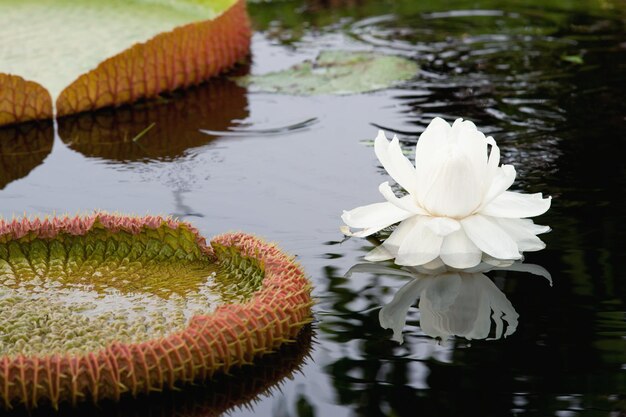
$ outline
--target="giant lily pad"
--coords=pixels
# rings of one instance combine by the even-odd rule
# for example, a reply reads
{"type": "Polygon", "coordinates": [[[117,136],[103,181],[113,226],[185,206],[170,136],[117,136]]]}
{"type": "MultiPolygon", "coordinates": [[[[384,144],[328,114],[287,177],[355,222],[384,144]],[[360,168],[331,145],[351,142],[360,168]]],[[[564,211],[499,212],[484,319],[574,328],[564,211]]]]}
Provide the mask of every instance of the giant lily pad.
{"type": "Polygon", "coordinates": [[[248,54],[250,35],[249,21],[243,0],[108,0],[104,1],[86,0],[28,0],[22,1],[0,0],[0,125],[52,117],[54,102],[59,116],[156,97],[160,93],[197,84],[231,67],[248,54]]]}
{"type": "Polygon", "coordinates": [[[211,377],[214,373],[245,364],[295,338],[303,325],[309,321],[311,300],[308,282],[300,268],[276,248],[248,235],[230,234],[219,236],[209,244],[188,224],[158,217],[134,218],[97,213],[87,217],[0,221],[0,403],[8,409],[20,403],[32,408],[44,403],[57,407],[62,402],[75,403],[86,400],[118,399],[126,394],[136,395],[211,377]]]}
{"type": "Polygon", "coordinates": [[[2,417],[22,417],[26,414],[30,417],[75,417],[79,416],[100,417],[213,417],[228,415],[239,408],[250,407],[263,395],[267,395],[276,390],[298,372],[309,356],[313,333],[310,325],[305,325],[293,343],[286,343],[274,352],[254,360],[254,362],[224,373],[217,374],[201,384],[194,384],[179,390],[165,390],[135,397],[128,396],[117,402],[106,401],[95,404],[88,403],[82,404],[78,407],[63,407],[55,411],[43,405],[25,414],[22,407],[2,412],[2,417]]]}
{"type": "Polygon", "coordinates": [[[335,94],[349,94],[360,93],[387,88],[401,82],[409,80],[416,75],[418,68],[416,63],[403,57],[377,54],[369,52],[325,51],[319,54],[315,61],[306,61],[287,70],[259,75],[240,77],[238,82],[254,91],[281,93],[300,95],[335,94]]]}

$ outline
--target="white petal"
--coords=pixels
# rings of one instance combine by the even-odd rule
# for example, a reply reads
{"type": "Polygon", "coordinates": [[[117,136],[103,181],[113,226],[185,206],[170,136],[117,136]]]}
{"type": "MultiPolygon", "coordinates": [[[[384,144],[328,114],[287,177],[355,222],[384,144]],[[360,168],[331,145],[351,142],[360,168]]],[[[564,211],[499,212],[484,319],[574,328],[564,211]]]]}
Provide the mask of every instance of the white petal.
{"type": "Polygon", "coordinates": [[[449,270],[446,266],[442,261],[440,257],[439,257],[425,264],[417,266],[405,267],[408,270],[415,271],[413,272],[423,274],[430,275],[437,275],[445,272],[449,270]]]}
{"type": "Polygon", "coordinates": [[[425,285],[429,280],[416,276],[417,277],[398,290],[390,303],[384,306],[379,313],[379,319],[381,327],[385,329],[392,329],[394,334],[392,339],[400,343],[403,343],[402,331],[406,322],[406,317],[409,309],[416,301],[419,297],[425,285]]]}
{"type": "Polygon", "coordinates": [[[397,136],[389,143],[383,131],[380,129],[378,135],[375,140],[375,153],[384,168],[397,183],[410,193],[415,193],[417,180],[415,167],[412,164],[403,154],[397,136]]]}
{"type": "Polygon", "coordinates": [[[460,151],[467,156],[474,166],[474,171],[478,177],[483,178],[487,173],[488,156],[487,153],[487,141],[484,134],[477,129],[473,122],[467,120],[459,122],[460,119],[453,124],[451,134],[453,138],[456,136],[456,145],[460,151]]]}
{"type": "Polygon", "coordinates": [[[399,198],[396,196],[388,182],[382,182],[379,187],[379,191],[388,202],[402,209],[415,214],[419,214],[426,215],[427,213],[425,210],[418,206],[411,195],[409,195],[399,198]]]}
{"type": "Polygon", "coordinates": [[[520,252],[531,251],[537,251],[545,248],[546,244],[533,233],[534,228],[528,226],[527,222],[523,222],[519,219],[495,218],[495,220],[501,228],[505,230],[516,243],[520,252]]]}
{"type": "Polygon", "coordinates": [[[426,271],[430,271],[429,273],[433,274],[438,270],[443,272],[447,270],[447,269],[440,257],[437,258],[431,261],[420,266],[422,268],[426,271]]]}
{"type": "Polygon", "coordinates": [[[478,209],[482,201],[482,179],[476,171],[473,164],[466,155],[455,149],[449,148],[440,151],[434,158],[437,163],[420,186],[425,185],[422,193],[418,195],[420,205],[433,215],[438,216],[461,218],[466,216],[478,209]]]}
{"type": "Polygon", "coordinates": [[[341,217],[345,224],[353,228],[364,229],[359,232],[352,233],[353,236],[362,237],[368,236],[386,227],[412,216],[412,213],[403,210],[388,202],[382,202],[359,207],[349,211],[345,211],[341,217]]]}
{"type": "Polygon", "coordinates": [[[491,150],[489,154],[488,163],[489,170],[493,171],[494,174],[497,167],[498,168],[500,160],[500,151],[498,146],[494,138],[490,136],[485,138],[487,144],[491,146],[491,150]]]}
{"type": "Polygon", "coordinates": [[[497,168],[494,176],[487,188],[487,191],[482,200],[481,206],[479,212],[496,198],[504,193],[514,182],[516,175],[515,168],[511,165],[504,165],[498,168],[497,168]]]}
{"type": "Polygon", "coordinates": [[[517,223],[523,224],[523,228],[524,227],[530,232],[536,235],[543,234],[551,231],[551,228],[548,226],[535,224],[532,219],[521,218],[523,219],[515,219],[517,223]]]}
{"type": "MultiPolygon", "coordinates": [[[[483,254],[482,259],[482,263],[483,263],[492,267],[489,269],[508,267],[515,263],[516,260],[507,259],[503,260],[504,259],[498,259],[484,253],[483,254]]],[[[523,256],[518,259],[518,261],[523,261],[523,256]]]]}
{"type": "Polygon", "coordinates": [[[444,237],[460,229],[461,227],[460,223],[456,220],[451,218],[443,217],[430,217],[427,222],[427,226],[436,234],[444,237]]]}
{"type": "Polygon", "coordinates": [[[415,160],[416,168],[418,171],[423,167],[428,164],[431,159],[433,154],[439,149],[448,145],[448,135],[451,130],[451,126],[446,121],[439,117],[435,117],[420,136],[415,151],[415,160]]]}
{"type": "Polygon", "coordinates": [[[440,257],[445,264],[457,269],[471,268],[481,263],[482,252],[467,236],[464,230],[461,229],[445,237],[441,248],[440,257]]]}
{"type": "MultiPolygon", "coordinates": [[[[413,216],[401,222],[391,234],[383,243],[381,246],[395,258],[397,255],[402,244],[415,225],[419,220],[419,216],[413,216]]],[[[367,260],[371,260],[368,255],[367,260]]]]}
{"type": "Polygon", "coordinates": [[[403,241],[396,257],[395,263],[399,265],[413,266],[426,264],[439,256],[440,249],[443,237],[437,235],[430,230],[427,226],[427,218],[424,216],[416,216],[416,222],[403,241]]]}
{"type": "Polygon", "coordinates": [[[466,218],[461,221],[462,227],[469,238],[480,250],[493,257],[499,259],[520,259],[521,257],[515,242],[502,228],[489,218],[482,215],[478,214],[466,218]]]}
{"type": "Polygon", "coordinates": [[[521,218],[538,216],[544,213],[550,208],[551,202],[551,197],[543,198],[541,193],[531,194],[523,194],[515,192],[504,192],[494,199],[480,210],[481,213],[487,215],[495,217],[512,218],[521,218]]]}
{"type": "Polygon", "coordinates": [[[499,165],[500,159],[500,150],[492,136],[486,137],[486,142],[491,146],[491,150],[489,154],[487,172],[484,185],[484,191],[485,195],[486,195],[497,173],[499,165]]]}

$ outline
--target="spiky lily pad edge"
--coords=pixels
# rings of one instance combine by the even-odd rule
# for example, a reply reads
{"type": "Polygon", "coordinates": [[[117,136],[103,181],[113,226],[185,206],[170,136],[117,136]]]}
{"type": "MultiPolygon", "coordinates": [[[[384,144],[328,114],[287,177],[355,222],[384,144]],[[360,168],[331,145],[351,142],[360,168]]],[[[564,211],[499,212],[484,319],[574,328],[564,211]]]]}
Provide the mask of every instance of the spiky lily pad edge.
{"type": "Polygon", "coordinates": [[[132,217],[103,213],[94,213],[94,215],[46,219],[15,219],[10,222],[0,219],[0,241],[27,237],[52,239],[61,233],[85,234],[96,224],[113,232],[122,230],[137,234],[144,228],[168,227],[172,228],[185,227],[195,235],[198,246],[217,262],[233,262],[233,254],[256,259],[263,265],[265,274],[261,287],[247,303],[220,305],[212,314],[194,316],[184,330],[162,338],[134,344],[113,343],[103,350],[74,356],[64,355],[0,357],[0,406],[10,409],[17,404],[22,404],[28,408],[35,408],[41,403],[47,403],[56,409],[61,402],[77,403],[88,400],[95,402],[105,399],[119,400],[125,393],[135,396],[210,378],[216,371],[226,372],[233,367],[252,363],[254,358],[274,351],[283,344],[295,340],[301,328],[311,321],[311,286],[301,267],[275,246],[253,236],[242,233],[228,233],[216,237],[207,245],[205,240],[195,228],[187,223],[156,216],[132,217]]]}

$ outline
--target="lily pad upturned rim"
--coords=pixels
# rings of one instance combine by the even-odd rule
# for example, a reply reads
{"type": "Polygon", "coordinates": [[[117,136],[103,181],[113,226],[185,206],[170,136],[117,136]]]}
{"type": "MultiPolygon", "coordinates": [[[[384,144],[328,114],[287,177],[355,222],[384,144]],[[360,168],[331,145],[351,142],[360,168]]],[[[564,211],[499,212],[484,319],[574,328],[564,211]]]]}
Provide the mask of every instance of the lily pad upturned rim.
{"type": "MultiPolygon", "coordinates": [[[[4,72],[0,68],[0,126],[45,119],[133,103],[143,99],[155,99],[159,94],[199,84],[233,67],[249,54],[252,31],[245,0],[226,0],[219,5],[224,8],[217,17],[206,19],[198,18],[171,30],[166,30],[145,41],[132,44],[112,55],[104,56],[96,67],[80,75],[53,97],[45,85],[14,72],[4,72]]],[[[195,1],[183,0],[199,7],[210,0],[195,1]]]]}
{"type": "Polygon", "coordinates": [[[212,379],[201,384],[193,384],[181,390],[167,390],[122,399],[118,402],[82,403],[78,408],[61,406],[56,412],[45,405],[33,410],[17,407],[2,414],[6,417],[24,417],[25,413],[30,417],[50,417],[52,412],[57,417],[89,416],[94,417],[148,417],[157,416],[202,417],[222,416],[239,409],[248,409],[258,402],[260,396],[269,396],[281,390],[281,386],[303,372],[302,368],[310,359],[313,340],[315,333],[311,323],[301,329],[293,343],[287,343],[281,346],[275,351],[254,360],[254,363],[241,366],[226,373],[216,374],[212,379]]]}
{"type": "Polygon", "coordinates": [[[74,404],[87,400],[97,402],[106,399],[119,400],[123,394],[139,395],[209,378],[216,372],[251,363],[255,357],[274,351],[284,343],[295,340],[301,328],[311,321],[311,286],[303,271],[294,261],[293,257],[286,255],[275,246],[253,236],[242,233],[227,233],[214,238],[208,243],[192,225],[172,219],[155,216],[133,217],[98,212],[88,216],[82,216],[45,219],[15,219],[11,221],[0,220],[0,240],[5,242],[25,236],[42,239],[53,239],[61,233],[76,235],[88,233],[96,223],[112,232],[124,231],[135,234],[146,228],[171,227],[185,227],[194,233],[198,247],[217,262],[227,262],[229,254],[235,251],[242,256],[256,259],[263,264],[265,275],[260,287],[246,303],[219,305],[212,314],[194,316],[184,330],[161,338],[135,344],[113,343],[99,351],[76,355],[63,355],[0,357],[0,406],[11,410],[17,403],[33,409],[41,403],[47,403],[56,409],[62,401],[74,404]]]}

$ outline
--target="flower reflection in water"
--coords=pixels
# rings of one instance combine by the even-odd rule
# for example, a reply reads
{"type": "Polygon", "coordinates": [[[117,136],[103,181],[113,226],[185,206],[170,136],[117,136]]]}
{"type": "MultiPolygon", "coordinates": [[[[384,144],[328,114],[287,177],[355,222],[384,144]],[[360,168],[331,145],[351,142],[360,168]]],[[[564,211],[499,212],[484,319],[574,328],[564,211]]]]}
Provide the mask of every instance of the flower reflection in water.
{"type": "Polygon", "coordinates": [[[484,339],[493,340],[508,336],[514,333],[517,327],[519,315],[505,295],[485,273],[492,270],[501,270],[526,272],[544,277],[552,284],[551,277],[548,271],[538,265],[517,262],[498,266],[482,263],[472,268],[459,270],[443,266],[436,269],[429,269],[421,267],[405,267],[398,269],[371,263],[357,264],[350,269],[347,275],[360,272],[365,272],[406,277],[412,279],[398,290],[390,303],[382,307],[379,314],[380,325],[384,328],[393,330],[393,340],[403,343],[402,333],[410,307],[419,299],[420,327],[424,333],[434,338],[444,340],[451,336],[457,336],[469,339],[484,339]]]}

